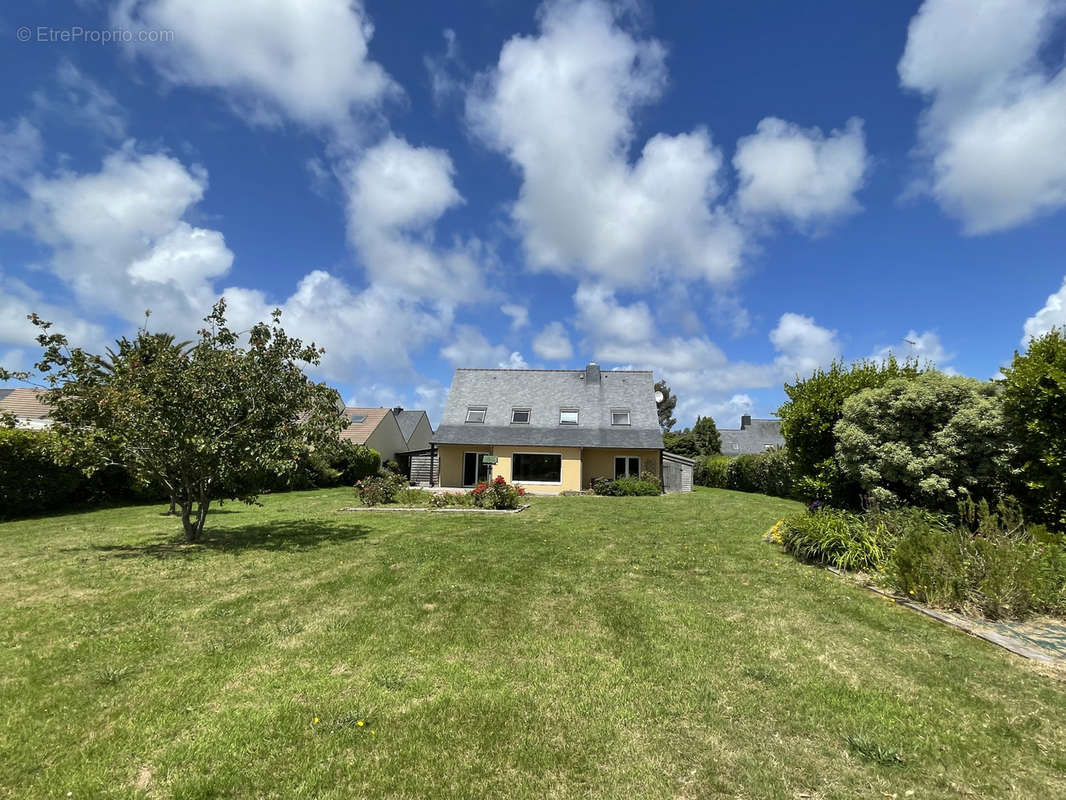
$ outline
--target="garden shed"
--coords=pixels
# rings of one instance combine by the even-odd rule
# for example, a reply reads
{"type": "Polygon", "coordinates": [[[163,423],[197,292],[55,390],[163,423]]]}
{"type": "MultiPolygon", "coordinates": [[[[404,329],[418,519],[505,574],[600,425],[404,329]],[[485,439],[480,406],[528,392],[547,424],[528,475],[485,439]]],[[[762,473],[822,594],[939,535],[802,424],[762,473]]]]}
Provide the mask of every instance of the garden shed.
{"type": "Polygon", "coordinates": [[[663,488],[666,493],[691,492],[693,487],[693,478],[694,460],[680,455],[664,452],[662,456],[662,476],[663,488]]]}

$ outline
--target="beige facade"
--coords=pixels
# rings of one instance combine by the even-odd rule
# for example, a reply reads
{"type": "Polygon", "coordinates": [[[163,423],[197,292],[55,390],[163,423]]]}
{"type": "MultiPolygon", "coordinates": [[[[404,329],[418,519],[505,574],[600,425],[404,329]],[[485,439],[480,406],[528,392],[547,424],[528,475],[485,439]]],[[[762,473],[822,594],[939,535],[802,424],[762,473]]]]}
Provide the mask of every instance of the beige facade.
{"type": "Polygon", "coordinates": [[[632,449],[628,450],[595,448],[485,445],[441,445],[438,449],[440,464],[440,486],[448,488],[464,488],[463,467],[465,453],[476,453],[497,456],[498,462],[492,467],[491,476],[502,476],[510,482],[515,482],[512,470],[513,455],[517,453],[554,454],[561,456],[561,481],[549,483],[517,481],[532,491],[549,493],[587,489],[593,477],[614,477],[614,457],[640,458],[640,470],[659,474],[659,450],[632,449]]]}

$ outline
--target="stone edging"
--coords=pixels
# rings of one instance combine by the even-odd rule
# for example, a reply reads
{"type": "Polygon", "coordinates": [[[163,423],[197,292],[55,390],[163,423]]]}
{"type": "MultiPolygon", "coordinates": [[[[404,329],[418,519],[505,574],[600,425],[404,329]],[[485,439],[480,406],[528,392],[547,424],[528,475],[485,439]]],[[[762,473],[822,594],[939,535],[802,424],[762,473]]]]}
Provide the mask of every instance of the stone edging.
{"type": "Polygon", "coordinates": [[[517,514],[529,508],[531,504],[526,504],[514,509],[485,509],[469,507],[450,507],[434,508],[425,506],[411,507],[378,506],[368,507],[364,506],[356,507],[345,507],[340,509],[341,512],[418,512],[441,513],[468,513],[491,514],[517,514]]]}
{"type": "MultiPolygon", "coordinates": [[[[947,625],[994,644],[1022,657],[1051,664],[1062,664],[1060,660],[1053,657],[1038,649],[1025,644],[1022,640],[985,628],[980,622],[948,612],[930,608],[865,582],[851,581],[851,582],[879,595],[892,600],[897,604],[921,613],[947,625]]],[[[827,570],[847,579],[847,575],[837,568],[827,566],[827,570]]]]}

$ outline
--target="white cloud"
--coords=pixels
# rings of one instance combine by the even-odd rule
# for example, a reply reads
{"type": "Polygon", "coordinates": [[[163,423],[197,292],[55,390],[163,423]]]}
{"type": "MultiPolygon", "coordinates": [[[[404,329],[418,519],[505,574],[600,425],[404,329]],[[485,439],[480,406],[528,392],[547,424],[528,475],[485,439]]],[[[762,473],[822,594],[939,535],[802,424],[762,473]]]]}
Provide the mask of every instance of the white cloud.
{"type": "Polygon", "coordinates": [[[219,89],[263,120],[280,113],[303,124],[343,129],[349,125],[353,115],[375,109],[388,94],[399,90],[382,67],[369,58],[368,46],[374,30],[359,0],[281,0],[271,3],[268,14],[257,0],[232,0],[209,4],[196,0],[120,0],[111,18],[116,26],[134,30],[173,30],[173,42],[133,45],[137,54],[151,61],[162,75],[172,83],[219,89]]]}
{"type": "Polygon", "coordinates": [[[500,306],[500,311],[511,319],[511,330],[516,331],[521,329],[529,324],[529,318],[528,309],[524,306],[511,303],[507,303],[500,306]]]}
{"type": "Polygon", "coordinates": [[[533,340],[532,345],[534,353],[540,358],[546,361],[556,362],[569,360],[573,355],[573,349],[565,327],[561,322],[555,321],[548,324],[533,340]]]}
{"type": "Polygon", "coordinates": [[[755,133],[739,140],[733,162],[739,176],[738,205],[744,213],[786,216],[801,227],[828,221],[860,210],[855,194],[862,186],[867,169],[867,158],[862,123],[857,117],[849,120],[844,130],[835,130],[826,138],[818,128],[806,130],[778,118],[768,117],[759,123],[755,133]]]}
{"type": "Polygon", "coordinates": [[[1051,73],[1040,62],[1040,48],[1053,37],[1066,8],[1059,0],[927,0],[911,22],[906,49],[898,66],[902,85],[925,94],[929,103],[919,127],[919,146],[932,165],[928,189],[947,213],[961,220],[965,233],[976,234],[1008,229],[1066,206],[1066,71],[1059,62],[1051,73]]]}
{"type": "Polygon", "coordinates": [[[933,331],[927,331],[920,333],[911,328],[899,343],[878,348],[870,357],[874,361],[882,361],[893,355],[898,359],[916,359],[923,364],[930,363],[943,370],[949,372],[954,371],[946,365],[954,358],[954,353],[949,352],[941,341],[939,335],[933,331]]]}
{"type": "MultiPolygon", "coordinates": [[[[40,352],[35,337],[42,332],[27,319],[28,315],[36,313],[43,319],[55,323],[53,331],[65,334],[72,346],[82,346],[98,353],[109,340],[102,326],[79,317],[68,308],[47,299],[44,294],[20,280],[6,277],[0,272],[0,345],[9,345],[18,348],[28,348],[36,355],[40,352]]],[[[13,369],[13,361],[0,361],[5,368],[13,369]]],[[[28,368],[28,364],[24,359],[20,368],[28,368]]]]}
{"type": "Polygon", "coordinates": [[[755,403],[751,396],[744,394],[734,394],[727,399],[712,403],[706,407],[706,412],[697,411],[697,415],[704,416],[710,415],[715,421],[717,427],[725,429],[739,428],[742,415],[751,415],[755,407],[755,403]]]}
{"type": "Polygon", "coordinates": [[[769,337],[771,342],[779,353],[775,361],[781,375],[788,379],[809,374],[816,368],[826,366],[840,355],[841,348],[835,331],[818,326],[812,317],[788,312],[780,317],[778,324],[771,332],[769,337]]]}
{"type": "Polygon", "coordinates": [[[578,315],[577,325],[594,341],[611,342],[627,344],[649,341],[654,335],[654,322],[651,312],[646,303],[638,302],[628,306],[619,304],[613,292],[602,286],[580,285],[574,296],[574,302],[578,315]]]}
{"type": "Polygon", "coordinates": [[[43,154],[43,141],[38,129],[25,118],[21,118],[7,125],[0,123],[0,181],[19,182],[30,174],[35,169],[43,154]]]}
{"type": "MultiPolygon", "coordinates": [[[[470,300],[470,286],[478,285],[486,263],[493,259],[482,241],[475,238],[454,241],[449,247],[438,247],[434,240],[433,224],[449,209],[462,203],[463,199],[453,184],[454,166],[446,152],[431,147],[416,147],[390,134],[383,141],[366,151],[350,168],[347,181],[349,238],[359,253],[372,281],[405,287],[417,296],[446,298],[453,302],[470,300]]],[[[480,292],[477,299],[484,300],[492,297],[493,292],[480,292]]]]}
{"type": "Polygon", "coordinates": [[[438,54],[427,54],[423,60],[429,79],[434,102],[439,108],[455,97],[460,96],[466,89],[463,75],[467,72],[461,58],[457,38],[454,30],[447,28],[442,33],[445,45],[443,52],[438,54]]]}
{"type": "Polygon", "coordinates": [[[33,96],[34,105],[37,112],[57,118],[65,124],[74,124],[99,133],[108,138],[120,140],[126,137],[126,114],[114,96],[96,81],[83,73],[70,61],[62,60],[57,68],[55,86],[35,92],[33,96]]]}
{"type": "Polygon", "coordinates": [[[505,153],[522,170],[523,184],[512,214],[522,236],[528,264],[534,269],[574,274],[613,287],[647,287],[655,273],[716,282],[728,281],[736,272],[744,245],[744,234],[723,210],[714,205],[722,189],[722,157],[703,128],[674,136],[659,134],[647,141],[634,164],[626,158],[634,137],[634,115],[641,106],[660,97],[666,82],[665,51],[656,40],[637,40],[618,25],[611,7],[593,0],[551,3],[539,11],[540,34],[514,37],[503,46],[496,68],[479,77],[467,100],[468,117],[474,130],[491,146],[505,153]]]}
{"type": "Polygon", "coordinates": [[[524,369],[529,367],[519,352],[512,351],[502,344],[492,345],[480,330],[470,325],[457,325],[448,342],[440,351],[442,356],[456,367],[463,368],[501,368],[524,369]]]}
{"type": "Polygon", "coordinates": [[[1024,326],[1024,333],[1021,342],[1023,348],[1028,346],[1030,339],[1039,337],[1056,327],[1066,328],[1066,279],[1064,279],[1062,287],[1048,297],[1043,307],[1025,321],[1024,326]]]}

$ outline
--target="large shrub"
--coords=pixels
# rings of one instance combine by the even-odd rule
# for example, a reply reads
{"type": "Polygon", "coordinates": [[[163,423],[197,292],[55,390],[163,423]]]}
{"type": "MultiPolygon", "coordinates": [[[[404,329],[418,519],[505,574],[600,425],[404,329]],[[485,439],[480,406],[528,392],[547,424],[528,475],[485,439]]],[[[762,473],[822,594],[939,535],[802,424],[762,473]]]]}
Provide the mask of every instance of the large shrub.
{"type": "Polygon", "coordinates": [[[865,390],[845,400],[842,419],[834,427],[837,464],[845,480],[858,486],[862,493],[883,506],[914,505],[932,509],[952,509],[962,497],[999,497],[1008,487],[1011,449],[995,384],[931,371],[906,379],[893,380],[879,388],[865,390]]]}
{"type": "Polygon", "coordinates": [[[1013,440],[1018,446],[1016,458],[1023,484],[1020,494],[1031,517],[1059,530],[1066,531],[1066,330],[1054,329],[1041,337],[1031,340],[1024,354],[1015,353],[1011,365],[1004,369],[1003,408],[1008,429],[1013,440]]]}
{"type": "Polygon", "coordinates": [[[698,417],[696,422],[692,429],[687,428],[679,432],[667,432],[663,434],[664,446],[667,452],[673,453],[691,458],[719,454],[721,450],[721,439],[715,423],[711,416],[698,417]]]}
{"type": "Polygon", "coordinates": [[[594,494],[606,496],[653,496],[661,494],[661,485],[658,481],[646,480],[642,478],[628,477],[623,477],[612,480],[608,478],[600,477],[591,479],[591,487],[594,494]]]}
{"type": "Polygon", "coordinates": [[[0,429],[0,518],[11,518],[63,508],[82,499],[80,491],[84,483],[83,476],[78,470],[56,464],[54,453],[55,438],[52,433],[41,431],[0,429]]]}
{"type": "Polygon", "coordinates": [[[474,506],[481,508],[500,510],[507,510],[517,508],[526,490],[512,484],[508,484],[505,478],[501,475],[489,482],[480,484],[471,491],[474,506]]]}
{"type": "Polygon", "coordinates": [[[725,468],[725,488],[741,491],[759,493],[781,497],[792,497],[792,466],[788,452],[784,450],[773,450],[755,454],[747,454],[728,459],[728,463],[725,468]]]}
{"type": "Polygon", "coordinates": [[[728,465],[732,462],[729,457],[718,455],[710,455],[697,458],[693,469],[693,481],[695,485],[716,488],[726,488],[726,477],[728,465]]]}
{"type": "Polygon", "coordinates": [[[382,465],[380,454],[374,449],[361,445],[357,445],[347,440],[342,440],[330,457],[330,466],[339,473],[339,482],[343,485],[352,485],[358,480],[374,475],[381,469],[382,465]]]}
{"type": "Polygon", "coordinates": [[[370,506],[393,503],[401,490],[407,487],[407,480],[383,468],[377,475],[361,479],[355,483],[355,493],[363,505],[370,506]]]}
{"type": "Polygon", "coordinates": [[[776,411],[781,420],[781,428],[793,465],[799,493],[812,499],[831,500],[838,505],[850,505],[858,501],[858,489],[840,474],[835,465],[836,441],[833,428],[842,417],[844,404],[847,398],[864,390],[882,386],[892,380],[913,378],[923,371],[915,361],[898,362],[891,356],[884,362],[865,360],[848,365],[835,361],[829,368],[816,370],[811,376],[784,387],[788,400],[776,411]]]}

